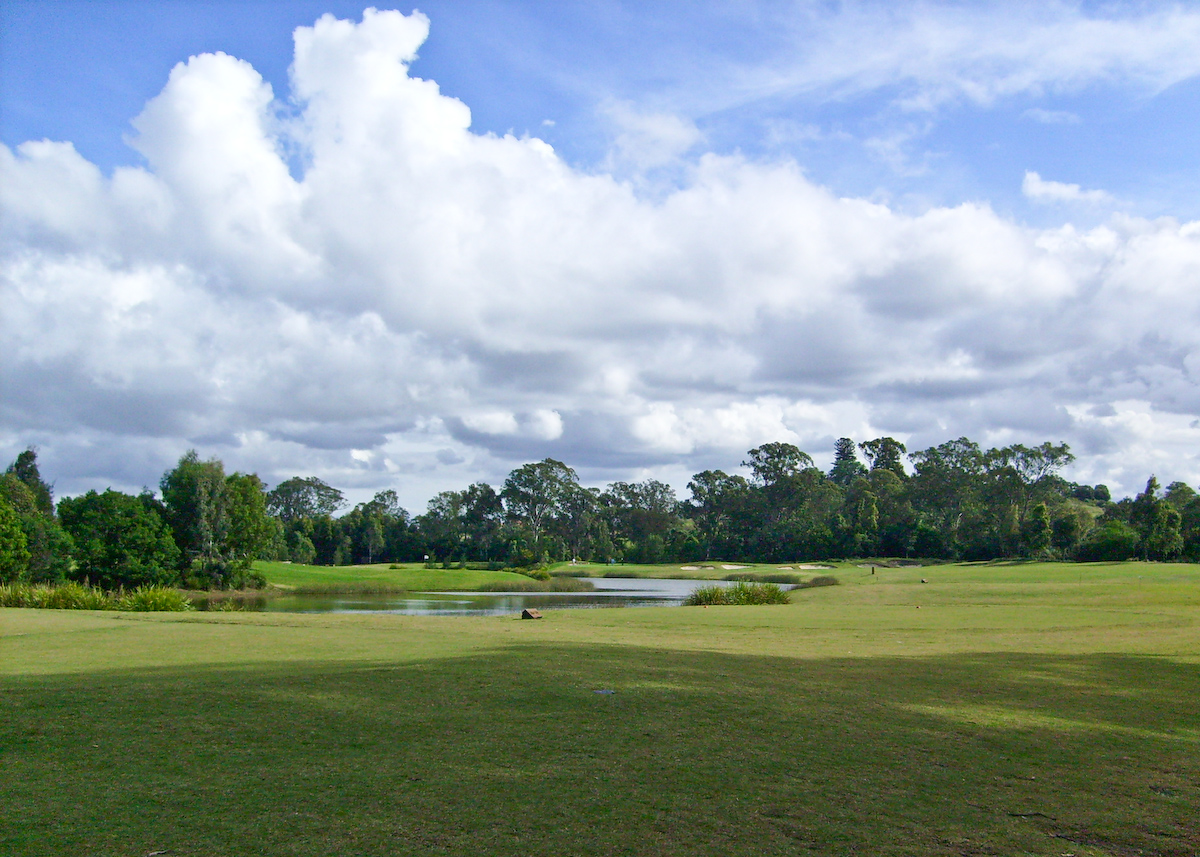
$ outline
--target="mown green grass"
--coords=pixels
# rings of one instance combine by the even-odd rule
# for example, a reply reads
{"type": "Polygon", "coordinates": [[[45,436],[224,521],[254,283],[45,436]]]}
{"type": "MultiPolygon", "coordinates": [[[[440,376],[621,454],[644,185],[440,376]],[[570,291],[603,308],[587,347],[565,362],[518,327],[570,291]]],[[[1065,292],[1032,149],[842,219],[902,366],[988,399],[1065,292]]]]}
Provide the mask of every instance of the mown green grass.
{"type": "MultiPolygon", "coordinates": [[[[551,575],[570,574],[574,576],[646,578],[664,578],[710,580],[724,579],[732,573],[763,573],[796,571],[801,574],[822,573],[818,570],[801,568],[802,565],[814,565],[818,563],[779,563],[773,564],[718,561],[698,561],[665,564],[597,563],[560,563],[550,568],[551,575]]],[[[840,566],[846,564],[829,562],[819,565],[840,566]]]]}
{"type": "Polygon", "coordinates": [[[269,585],[292,588],[306,587],[331,591],[343,588],[357,592],[372,584],[394,590],[415,591],[465,591],[479,589],[482,585],[509,582],[519,584],[530,579],[525,575],[512,572],[465,569],[427,569],[421,563],[359,565],[355,566],[316,566],[291,563],[257,561],[253,567],[265,576],[269,585]]]}
{"type": "Polygon", "coordinates": [[[1039,565],[835,572],[844,585],[796,591],[783,606],[548,611],[545,619],[258,614],[131,614],[0,610],[0,765],[0,853],[126,855],[168,850],[171,855],[579,854],[1196,855],[1200,841],[1200,573],[1195,566],[1093,566],[1080,583],[1077,568],[1039,565]]]}

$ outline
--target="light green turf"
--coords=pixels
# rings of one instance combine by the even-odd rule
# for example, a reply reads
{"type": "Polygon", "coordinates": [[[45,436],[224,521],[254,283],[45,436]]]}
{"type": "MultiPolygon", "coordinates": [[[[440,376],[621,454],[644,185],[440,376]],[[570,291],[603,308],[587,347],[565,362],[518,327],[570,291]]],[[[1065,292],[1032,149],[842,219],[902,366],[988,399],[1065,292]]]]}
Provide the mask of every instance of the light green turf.
{"type": "Polygon", "coordinates": [[[254,568],[266,577],[268,584],[285,587],[309,586],[334,588],[362,584],[380,584],[410,591],[457,591],[476,590],[484,584],[509,581],[528,582],[529,577],[514,572],[465,569],[429,569],[418,563],[357,565],[353,566],[319,566],[280,562],[259,562],[254,563],[254,568]]]}
{"type": "Polygon", "coordinates": [[[570,854],[1196,855],[1200,845],[1200,569],[1193,565],[997,565],[894,570],[841,568],[842,586],[797,591],[787,606],[548,611],[545,619],[258,614],[136,614],[0,610],[1,854],[221,855],[570,854]]]}
{"type": "Polygon", "coordinates": [[[551,572],[583,571],[594,577],[615,576],[638,578],[665,578],[717,580],[739,572],[756,572],[761,573],[780,572],[807,575],[830,573],[828,566],[840,567],[849,563],[744,563],[716,560],[658,564],[606,563],[558,563],[551,567],[551,572]]]}

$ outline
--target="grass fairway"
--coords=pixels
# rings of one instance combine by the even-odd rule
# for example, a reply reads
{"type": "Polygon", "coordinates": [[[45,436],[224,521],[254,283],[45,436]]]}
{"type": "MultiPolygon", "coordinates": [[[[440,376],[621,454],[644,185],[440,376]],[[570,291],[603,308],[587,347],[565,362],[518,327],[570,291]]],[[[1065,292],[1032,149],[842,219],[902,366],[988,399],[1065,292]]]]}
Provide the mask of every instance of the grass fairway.
{"type": "Polygon", "coordinates": [[[570,854],[1197,855],[1200,842],[1200,568],[1180,565],[1061,566],[1028,564],[838,571],[844,585],[796,592],[791,606],[557,611],[542,619],[259,614],[120,614],[0,610],[2,854],[10,855],[219,855],[570,854]]]}
{"type": "Polygon", "coordinates": [[[286,587],[343,588],[351,589],[366,586],[382,586],[413,591],[454,591],[477,590],[481,585],[505,582],[528,583],[529,577],[513,572],[464,569],[427,569],[420,563],[358,565],[354,566],[320,566],[281,562],[257,561],[254,568],[265,576],[269,584],[286,587]]]}

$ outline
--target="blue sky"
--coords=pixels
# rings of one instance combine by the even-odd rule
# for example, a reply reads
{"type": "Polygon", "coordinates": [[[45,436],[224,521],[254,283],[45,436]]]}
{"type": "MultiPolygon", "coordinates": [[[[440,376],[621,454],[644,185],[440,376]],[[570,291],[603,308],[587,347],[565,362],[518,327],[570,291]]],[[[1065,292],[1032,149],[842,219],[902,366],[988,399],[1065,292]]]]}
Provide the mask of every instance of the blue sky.
{"type": "Polygon", "coordinates": [[[311,471],[359,492],[394,486],[418,509],[426,496],[549,454],[569,460],[592,482],[652,475],[681,485],[701,466],[733,467],[752,443],[791,439],[822,460],[839,434],[891,433],[920,448],[964,433],[985,442],[1069,440],[1080,457],[1074,476],[1135,490],[1149,473],[1200,482],[1195,446],[1200,400],[1194,378],[1199,207],[1200,5],[1143,3],[442,3],[365,18],[362,5],[340,2],[8,2],[0,6],[1,261],[8,320],[0,446],[9,456],[33,442],[64,490],[147,483],[188,445],[274,480],[311,471]],[[300,96],[289,79],[297,27],[315,45],[300,96]],[[277,353],[268,376],[237,337],[252,329],[277,353]],[[337,388],[337,409],[307,387],[337,388]],[[437,82],[434,99],[414,78],[437,82]]]}
{"type": "MultiPolygon", "coordinates": [[[[934,110],[914,112],[894,107],[906,88],[904,80],[833,92],[759,82],[786,69],[809,37],[854,4],[738,3],[431,2],[418,6],[434,23],[412,71],[470,106],[475,132],[533,134],[549,141],[571,162],[586,169],[602,163],[613,136],[602,109],[610,100],[686,116],[705,133],[704,148],[762,158],[794,157],[814,179],[842,194],[880,196],[916,207],[982,199],[1015,216],[1039,222],[1055,216],[1027,203],[1019,190],[1026,169],[1058,181],[1106,189],[1139,214],[1196,217],[1200,175],[1195,158],[1200,82],[1194,75],[1160,88],[1132,78],[1085,80],[1002,97],[983,105],[957,99],[934,110]],[[895,152],[881,153],[872,141],[901,137],[895,152]]],[[[328,12],[347,19],[361,15],[361,2],[102,2],[14,0],[3,7],[0,133],[10,147],[30,139],[71,140],[83,155],[104,169],[142,161],[124,142],[129,121],[160,88],[172,65],[193,54],[221,51],[249,61],[285,99],[292,53],[291,32],[328,12]]],[[[1151,4],[1089,4],[1078,13],[1127,18],[1156,8],[1151,4]]],[[[1035,12],[1048,4],[1012,5],[1013,12],[1039,22],[1055,16],[1035,12]]],[[[863,15],[884,19],[891,4],[863,4],[863,15]]]]}

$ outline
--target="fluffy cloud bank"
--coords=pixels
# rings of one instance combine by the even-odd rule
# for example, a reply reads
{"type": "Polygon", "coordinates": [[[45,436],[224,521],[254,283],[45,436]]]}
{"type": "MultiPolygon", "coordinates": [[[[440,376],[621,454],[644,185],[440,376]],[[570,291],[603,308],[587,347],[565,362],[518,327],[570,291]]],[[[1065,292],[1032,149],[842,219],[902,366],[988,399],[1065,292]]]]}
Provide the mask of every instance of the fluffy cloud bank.
{"type": "MultiPolygon", "coordinates": [[[[515,463],[549,455],[565,459],[593,480],[654,474],[678,480],[701,466],[733,466],[751,444],[786,438],[821,456],[839,435],[895,434],[917,447],[965,434],[983,442],[1068,440],[1082,456],[1076,474],[1130,490],[1151,471],[1197,482],[1200,345],[1200,224],[1113,216],[1098,229],[1031,230],[975,203],[909,215],[816,186],[797,165],[703,155],[686,162],[686,178],[677,189],[645,199],[627,182],[570,167],[541,139],[473,134],[468,107],[408,72],[430,24],[424,16],[367,10],[360,24],[326,17],[296,33],[290,110],[249,64],[220,53],[181,62],[134,123],[132,142],[148,164],[103,175],[68,143],[32,142],[0,150],[0,324],[5,342],[0,440],[10,453],[37,442],[62,490],[148,483],[190,444],[271,480],[312,472],[349,488],[397,487],[413,506],[437,490],[500,477],[515,463]]],[[[1087,194],[1028,174],[1026,192],[1087,194]]],[[[680,148],[698,140],[679,125],[680,148]]]]}

